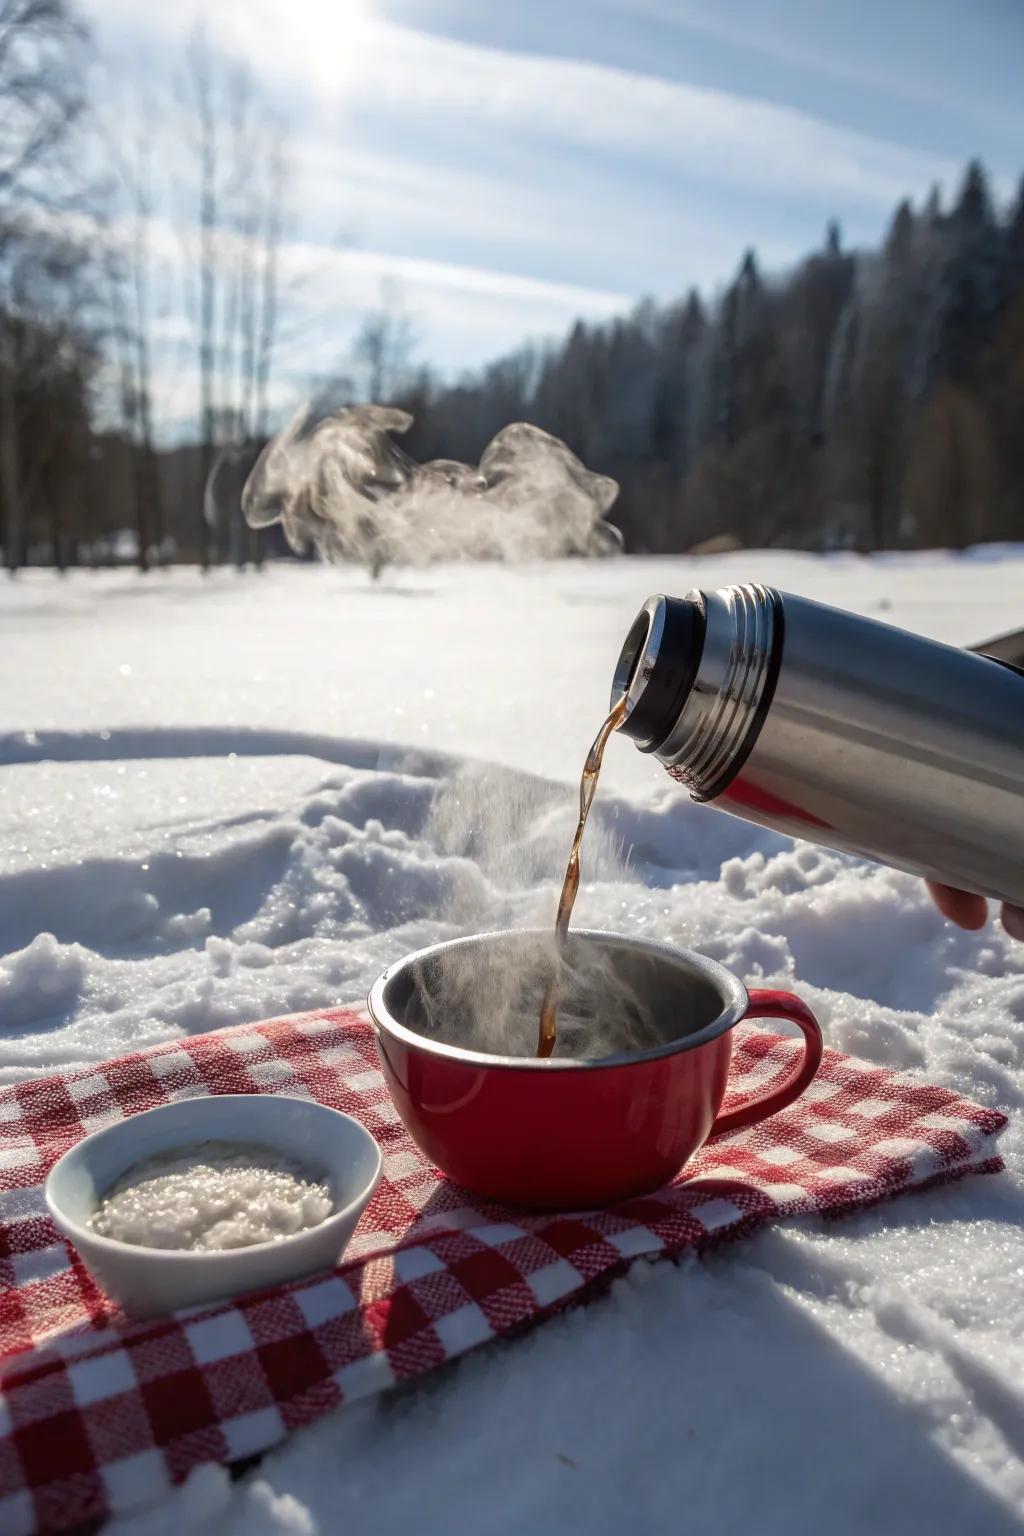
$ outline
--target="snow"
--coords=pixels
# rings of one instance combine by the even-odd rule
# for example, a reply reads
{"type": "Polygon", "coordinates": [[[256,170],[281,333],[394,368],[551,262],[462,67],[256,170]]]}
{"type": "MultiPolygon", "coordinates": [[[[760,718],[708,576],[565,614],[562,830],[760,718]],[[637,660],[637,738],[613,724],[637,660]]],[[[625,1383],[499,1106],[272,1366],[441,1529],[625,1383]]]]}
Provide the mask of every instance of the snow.
{"type": "MultiPolygon", "coordinates": [[[[170,1037],[358,997],[389,960],[433,938],[487,925],[550,920],[573,819],[574,781],[602,713],[621,636],[647,594],[755,578],[964,644],[1020,626],[1024,549],[1009,547],[974,558],[932,554],[866,559],[747,552],[723,558],[578,562],[514,568],[442,567],[369,579],[360,571],[291,566],[240,579],[234,572],[22,574],[0,601],[0,1081],[84,1063],[170,1037]]],[[[110,1531],[296,1536],[336,1529],[419,1533],[656,1529],[860,1532],[1015,1530],[1024,1500],[1024,949],[995,926],[968,934],[944,924],[915,879],[787,840],[690,803],[653,762],[613,739],[586,843],[577,921],[696,946],[758,983],[793,986],[816,1009],[831,1044],[924,1075],[1010,1112],[1006,1176],[970,1180],[839,1223],[790,1223],[700,1261],[636,1267],[605,1298],[515,1341],[480,1351],[417,1387],[345,1410],[301,1433],[239,1480],[208,1466],[159,1507],[110,1531]]]]}

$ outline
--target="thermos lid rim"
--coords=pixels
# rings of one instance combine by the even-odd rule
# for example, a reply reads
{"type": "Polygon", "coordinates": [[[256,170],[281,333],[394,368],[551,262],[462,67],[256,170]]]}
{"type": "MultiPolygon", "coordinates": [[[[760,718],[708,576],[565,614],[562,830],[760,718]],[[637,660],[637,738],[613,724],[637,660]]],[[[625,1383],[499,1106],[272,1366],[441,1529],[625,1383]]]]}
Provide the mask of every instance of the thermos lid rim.
{"type": "Polygon", "coordinates": [[[629,630],[615,670],[612,692],[613,705],[625,691],[629,700],[629,711],[618,729],[644,752],[655,752],[670,734],[697,676],[705,641],[706,615],[703,594],[695,590],[682,599],[658,594],[648,599],[629,630]]]}

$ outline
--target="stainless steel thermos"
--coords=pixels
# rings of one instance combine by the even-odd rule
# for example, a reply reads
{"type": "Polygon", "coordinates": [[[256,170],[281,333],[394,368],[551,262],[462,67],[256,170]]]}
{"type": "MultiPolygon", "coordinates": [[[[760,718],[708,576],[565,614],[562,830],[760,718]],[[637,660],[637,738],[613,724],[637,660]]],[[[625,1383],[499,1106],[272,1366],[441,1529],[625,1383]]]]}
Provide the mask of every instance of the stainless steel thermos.
{"type": "Polygon", "coordinates": [[[780,831],[1024,907],[1024,673],[1010,665],[760,585],[751,584],[677,597],[654,596],[645,603],[625,640],[614,677],[613,700],[627,692],[627,715],[618,729],[655,757],[699,800],[780,831]]]}

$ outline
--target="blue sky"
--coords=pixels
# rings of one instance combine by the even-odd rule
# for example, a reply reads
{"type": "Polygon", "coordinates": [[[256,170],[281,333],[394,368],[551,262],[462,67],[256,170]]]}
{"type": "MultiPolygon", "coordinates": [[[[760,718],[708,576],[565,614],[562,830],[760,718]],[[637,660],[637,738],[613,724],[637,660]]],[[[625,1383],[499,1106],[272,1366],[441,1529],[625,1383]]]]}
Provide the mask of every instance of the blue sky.
{"type": "MultiPolygon", "coordinates": [[[[396,281],[416,325],[419,358],[451,374],[496,356],[527,336],[558,334],[577,316],[608,317],[648,294],[665,300],[694,285],[708,294],[728,278],[751,243],[768,269],[782,268],[821,240],[827,219],[838,217],[848,244],[875,243],[900,195],[922,198],[933,180],[952,192],[968,156],[981,155],[1001,196],[1008,198],[1024,166],[1024,3],[1005,0],[527,0],[224,0],[209,6],[139,4],[137,0],[87,0],[99,41],[147,100],[172,99],[172,82],[190,26],[203,15],[215,50],[248,61],[290,125],[294,224],[284,262],[300,313],[283,350],[275,403],[283,411],[314,376],[342,363],[360,316],[378,301],[382,278],[396,281]]],[[[185,415],[191,374],[179,377],[171,342],[184,328],[172,305],[163,318],[162,389],[185,415]]]]}

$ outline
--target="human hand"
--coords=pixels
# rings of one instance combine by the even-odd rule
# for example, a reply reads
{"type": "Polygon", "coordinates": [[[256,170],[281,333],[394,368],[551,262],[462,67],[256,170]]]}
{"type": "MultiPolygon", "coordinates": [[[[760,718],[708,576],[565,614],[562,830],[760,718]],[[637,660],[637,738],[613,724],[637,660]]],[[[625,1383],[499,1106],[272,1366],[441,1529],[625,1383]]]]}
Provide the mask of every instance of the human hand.
{"type": "MultiPolygon", "coordinates": [[[[985,898],[976,894],[957,890],[939,883],[927,881],[927,887],[932,898],[941,913],[962,929],[975,930],[984,927],[988,919],[988,904],[985,898]]],[[[1003,904],[1001,914],[1003,925],[1009,935],[1018,940],[1024,941],[1024,908],[1003,904]]]]}

